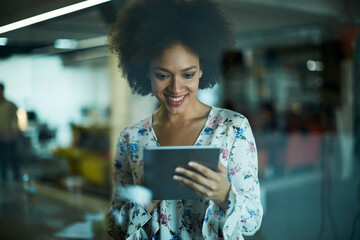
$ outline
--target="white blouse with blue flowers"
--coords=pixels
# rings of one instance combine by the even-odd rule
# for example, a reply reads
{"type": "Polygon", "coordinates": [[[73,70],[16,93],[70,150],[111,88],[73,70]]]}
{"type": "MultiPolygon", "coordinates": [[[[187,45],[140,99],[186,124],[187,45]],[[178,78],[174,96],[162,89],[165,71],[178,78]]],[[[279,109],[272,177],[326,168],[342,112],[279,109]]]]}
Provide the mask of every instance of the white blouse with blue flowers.
{"type": "Polygon", "coordinates": [[[213,201],[195,200],[163,200],[156,206],[152,212],[148,213],[145,207],[134,202],[127,202],[120,199],[119,194],[123,187],[127,185],[143,185],[144,180],[143,161],[143,148],[147,146],[159,146],[155,133],[152,127],[152,120],[151,116],[134,125],[123,130],[120,135],[118,143],[114,166],[113,184],[114,188],[110,213],[109,229],[112,229],[111,234],[115,239],[185,239],[243,239],[242,235],[252,235],[260,228],[263,212],[260,202],[260,192],[258,174],[257,152],[252,130],[246,118],[240,114],[229,110],[212,107],[202,131],[196,141],[195,145],[210,145],[221,146],[221,155],[219,160],[227,169],[228,179],[231,184],[231,190],[229,194],[228,205],[225,213],[213,201]],[[121,216],[122,221],[116,221],[117,215],[121,216]]]}

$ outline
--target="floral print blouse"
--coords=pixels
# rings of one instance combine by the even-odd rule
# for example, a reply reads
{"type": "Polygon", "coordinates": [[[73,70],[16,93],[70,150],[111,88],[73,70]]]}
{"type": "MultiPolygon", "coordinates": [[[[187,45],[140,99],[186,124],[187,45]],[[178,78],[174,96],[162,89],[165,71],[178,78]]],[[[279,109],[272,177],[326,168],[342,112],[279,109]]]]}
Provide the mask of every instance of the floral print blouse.
{"type": "Polygon", "coordinates": [[[261,224],[263,212],[260,202],[260,192],[258,174],[257,152],[252,130],[246,118],[241,114],[221,108],[212,107],[205,124],[194,145],[213,145],[222,147],[219,161],[227,168],[228,179],[231,185],[226,212],[222,211],[213,201],[197,200],[162,200],[150,214],[144,206],[131,201],[127,202],[121,199],[119,195],[123,187],[127,185],[143,185],[144,180],[143,161],[143,148],[147,146],[159,146],[155,133],[152,127],[152,115],[130,127],[125,128],[120,135],[114,164],[113,183],[114,190],[111,205],[109,223],[110,235],[116,239],[174,239],[232,239],[243,239],[243,235],[252,235],[258,230],[261,224]],[[116,221],[116,215],[120,215],[124,221],[116,221]]]}

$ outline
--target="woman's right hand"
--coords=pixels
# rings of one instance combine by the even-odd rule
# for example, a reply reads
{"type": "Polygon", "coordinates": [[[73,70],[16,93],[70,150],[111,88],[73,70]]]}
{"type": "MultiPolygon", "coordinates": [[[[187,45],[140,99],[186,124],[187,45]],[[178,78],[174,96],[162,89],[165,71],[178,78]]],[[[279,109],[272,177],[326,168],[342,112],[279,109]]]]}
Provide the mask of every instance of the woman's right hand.
{"type": "Polygon", "coordinates": [[[161,200],[153,200],[150,204],[146,206],[146,211],[147,209],[148,213],[151,213],[155,207],[155,206],[161,202],[161,200]]]}

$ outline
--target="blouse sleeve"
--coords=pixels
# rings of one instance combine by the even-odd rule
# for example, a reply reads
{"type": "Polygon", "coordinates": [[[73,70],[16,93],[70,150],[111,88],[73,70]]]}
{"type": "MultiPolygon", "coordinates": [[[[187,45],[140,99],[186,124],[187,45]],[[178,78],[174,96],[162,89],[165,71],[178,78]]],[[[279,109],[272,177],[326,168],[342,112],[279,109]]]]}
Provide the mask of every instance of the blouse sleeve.
{"type": "Polygon", "coordinates": [[[242,235],[253,235],[259,228],[261,224],[263,214],[263,210],[260,201],[260,189],[258,177],[258,162],[255,141],[251,128],[246,118],[245,117],[239,127],[234,126],[235,132],[235,137],[233,146],[231,148],[227,164],[228,179],[231,184],[231,188],[228,200],[228,206],[223,218],[220,218],[219,224],[221,228],[225,239],[236,239],[237,236],[242,235]]]}
{"type": "Polygon", "coordinates": [[[129,164],[127,154],[129,149],[124,136],[124,132],[122,132],[118,141],[116,153],[113,168],[113,187],[111,205],[109,212],[109,224],[108,233],[115,239],[147,239],[146,233],[142,228],[151,218],[151,216],[143,205],[138,204],[128,199],[123,199],[122,197],[126,191],[125,186],[134,184],[131,167],[129,164]]]}

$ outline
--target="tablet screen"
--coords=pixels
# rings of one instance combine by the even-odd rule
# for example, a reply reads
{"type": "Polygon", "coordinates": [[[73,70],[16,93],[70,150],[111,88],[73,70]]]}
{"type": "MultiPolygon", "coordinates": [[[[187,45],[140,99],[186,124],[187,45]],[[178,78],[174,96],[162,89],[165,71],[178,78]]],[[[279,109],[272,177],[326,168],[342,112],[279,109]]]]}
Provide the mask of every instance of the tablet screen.
{"type": "Polygon", "coordinates": [[[176,167],[182,167],[191,169],[188,165],[188,161],[195,161],[215,171],[218,169],[218,165],[220,154],[220,148],[212,146],[165,146],[163,147],[148,147],[144,148],[144,176],[145,186],[152,191],[153,196],[153,200],[167,200],[190,199],[200,199],[200,197],[188,188],[180,184],[172,178],[175,173],[174,171],[176,167]]]}

